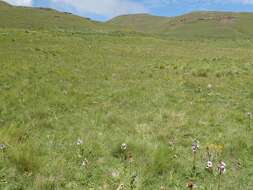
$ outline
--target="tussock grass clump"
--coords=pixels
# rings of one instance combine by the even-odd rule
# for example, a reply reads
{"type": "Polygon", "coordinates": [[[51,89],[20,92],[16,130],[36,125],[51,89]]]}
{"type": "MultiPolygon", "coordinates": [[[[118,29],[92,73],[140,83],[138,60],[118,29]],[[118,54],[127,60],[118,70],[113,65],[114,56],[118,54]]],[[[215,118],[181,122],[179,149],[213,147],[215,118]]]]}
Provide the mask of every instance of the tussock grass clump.
{"type": "Polygon", "coordinates": [[[39,149],[33,145],[29,143],[25,143],[27,144],[18,145],[18,147],[11,147],[8,151],[7,153],[8,157],[8,161],[13,165],[14,165],[17,170],[21,173],[28,173],[33,174],[39,172],[39,170],[42,166],[40,159],[41,154],[39,149]]]}
{"type": "Polygon", "coordinates": [[[160,147],[158,146],[156,150],[153,153],[153,159],[150,166],[149,170],[149,173],[155,176],[162,176],[167,175],[170,173],[175,173],[180,172],[181,166],[180,168],[180,164],[176,161],[175,152],[171,148],[161,145],[160,147]]]}

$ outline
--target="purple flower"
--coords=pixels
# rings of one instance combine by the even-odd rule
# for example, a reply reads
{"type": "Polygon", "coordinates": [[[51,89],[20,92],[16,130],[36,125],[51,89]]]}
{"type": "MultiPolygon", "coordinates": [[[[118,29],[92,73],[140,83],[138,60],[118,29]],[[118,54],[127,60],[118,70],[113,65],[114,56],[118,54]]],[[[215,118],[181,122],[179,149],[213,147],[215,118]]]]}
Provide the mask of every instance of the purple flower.
{"type": "Polygon", "coordinates": [[[225,162],[221,161],[219,167],[218,165],[218,170],[220,174],[224,174],[226,171],[226,166],[225,162]]]}
{"type": "Polygon", "coordinates": [[[193,153],[196,153],[199,148],[200,148],[199,143],[199,141],[195,140],[192,145],[192,149],[193,153]]]}

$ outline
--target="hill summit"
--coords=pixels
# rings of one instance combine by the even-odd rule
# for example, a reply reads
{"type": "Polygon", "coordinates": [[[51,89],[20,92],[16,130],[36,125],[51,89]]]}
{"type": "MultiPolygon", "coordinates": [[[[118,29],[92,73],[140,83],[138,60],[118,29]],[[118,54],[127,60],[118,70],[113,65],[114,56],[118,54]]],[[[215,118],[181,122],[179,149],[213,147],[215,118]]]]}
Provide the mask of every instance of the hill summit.
{"type": "Polygon", "coordinates": [[[164,17],[156,16],[145,14],[127,15],[119,16],[108,21],[112,25],[140,32],[172,35],[182,37],[190,37],[194,36],[199,37],[203,36],[206,37],[227,37],[252,36],[253,32],[253,13],[243,13],[221,12],[193,12],[185,15],[173,17],[164,17]]]}

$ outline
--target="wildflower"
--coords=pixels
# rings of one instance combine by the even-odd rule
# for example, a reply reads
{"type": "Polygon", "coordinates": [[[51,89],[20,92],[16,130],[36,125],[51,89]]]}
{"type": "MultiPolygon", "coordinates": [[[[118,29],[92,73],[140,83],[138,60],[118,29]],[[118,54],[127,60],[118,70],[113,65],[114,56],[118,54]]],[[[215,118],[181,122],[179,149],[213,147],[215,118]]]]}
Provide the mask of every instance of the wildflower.
{"type": "Polygon", "coordinates": [[[251,112],[247,112],[247,116],[250,117],[252,116],[252,113],[251,112]]]}
{"type": "Polygon", "coordinates": [[[226,171],[226,166],[225,162],[221,161],[219,167],[218,165],[218,170],[220,175],[225,173],[226,171]]]}
{"type": "Polygon", "coordinates": [[[193,175],[196,171],[196,153],[199,148],[199,141],[195,140],[192,145],[193,159],[193,165],[192,169],[193,175]]]}
{"type": "Polygon", "coordinates": [[[211,162],[210,159],[207,163],[206,168],[207,169],[211,170],[213,166],[212,160],[211,162]]]}
{"type": "Polygon", "coordinates": [[[126,151],[127,149],[127,145],[128,144],[125,143],[121,144],[121,149],[122,151],[126,151]]]}
{"type": "Polygon", "coordinates": [[[208,89],[211,89],[212,87],[212,85],[210,84],[208,84],[208,89]]]}
{"type": "Polygon", "coordinates": [[[79,146],[83,144],[83,140],[79,139],[78,139],[76,144],[79,146]]]}
{"type": "Polygon", "coordinates": [[[222,189],[221,188],[222,180],[221,181],[222,173],[223,175],[226,171],[226,166],[225,162],[221,161],[218,167],[219,175],[218,190],[222,189]]]}
{"type": "Polygon", "coordinates": [[[199,141],[195,140],[192,145],[192,149],[193,153],[196,153],[199,148],[200,148],[199,143],[199,141]]]}
{"type": "Polygon", "coordinates": [[[82,162],[81,166],[85,167],[86,166],[88,165],[88,160],[85,158],[82,162]]]}
{"type": "Polygon", "coordinates": [[[209,144],[208,147],[208,151],[214,152],[217,153],[222,153],[223,152],[225,147],[223,146],[225,145],[219,144],[209,144]]]}
{"type": "Polygon", "coordinates": [[[4,144],[0,144],[0,150],[2,150],[6,149],[6,145],[4,144]]]}
{"type": "Polygon", "coordinates": [[[117,189],[118,190],[124,190],[124,184],[120,184],[117,189]]]}
{"type": "Polygon", "coordinates": [[[120,175],[121,174],[117,171],[112,171],[111,175],[112,175],[113,178],[118,178],[120,175]]]}

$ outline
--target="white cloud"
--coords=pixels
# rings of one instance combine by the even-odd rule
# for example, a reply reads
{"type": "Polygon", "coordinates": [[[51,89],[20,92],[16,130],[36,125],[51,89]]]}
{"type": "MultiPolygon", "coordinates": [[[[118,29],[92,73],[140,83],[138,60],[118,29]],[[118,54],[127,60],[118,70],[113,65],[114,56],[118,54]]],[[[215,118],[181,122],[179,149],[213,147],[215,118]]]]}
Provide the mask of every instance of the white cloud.
{"type": "Polygon", "coordinates": [[[143,4],[149,7],[163,7],[168,6],[174,4],[183,4],[185,5],[194,3],[197,4],[212,4],[216,3],[227,4],[253,4],[253,0],[142,0],[143,4]]]}
{"type": "Polygon", "coordinates": [[[32,6],[32,0],[3,0],[6,2],[13,5],[22,6],[32,6]]]}
{"type": "Polygon", "coordinates": [[[62,5],[69,6],[76,9],[79,12],[85,13],[89,13],[111,17],[124,14],[139,13],[147,12],[147,10],[143,4],[141,3],[135,2],[132,0],[51,0],[51,2],[56,3],[58,3],[62,5]]]}
{"type": "Polygon", "coordinates": [[[13,5],[32,6],[33,2],[42,6],[46,1],[48,6],[49,4],[51,8],[59,8],[59,10],[64,10],[66,7],[66,10],[71,10],[71,11],[81,15],[90,14],[95,14],[107,17],[112,17],[124,14],[141,13],[146,13],[150,10],[163,7],[163,8],[167,7],[171,5],[181,6],[185,6],[193,4],[199,5],[224,4],[222,5],[231,4],[238,4],[253,5],[253,0],[45,0],[3,0],[13,5]]]}
{"type": "MultiPolygon", "coordinates": [[[[64,7],[73,9],[81,14],[89,13],[94,14],[100,15],[108,17],[113,17],[118,15],[136,13],[141,13],[148,12],[146,6],[145,8],[144,4],[133,0],[47,0],[47,2],[51,2],[53,6],[52,7],[52,8],[57,7],[64,7]]],[[[13,5],[28,6],[32,6],[33,0],[3,0],[13,5]]],[[[39,3],[43,6],[43,0],[39,3]]]]}

